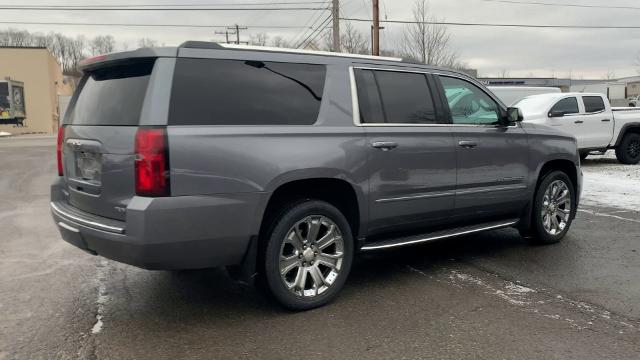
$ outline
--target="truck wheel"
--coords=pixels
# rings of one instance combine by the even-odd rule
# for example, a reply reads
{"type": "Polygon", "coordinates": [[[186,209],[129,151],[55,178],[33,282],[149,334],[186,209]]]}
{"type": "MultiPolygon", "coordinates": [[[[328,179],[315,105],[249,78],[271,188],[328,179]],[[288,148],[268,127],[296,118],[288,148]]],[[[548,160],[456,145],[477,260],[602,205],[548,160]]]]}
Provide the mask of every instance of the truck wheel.
{"type": "Polygon", "coordinates": [[[324,305],[335,298],[344,285],[351,268],[354,251],[354,244],[349,224],[343,214],[329,203],[315,200],[295,203],[283,210],[266,233],[266,245],[262,261],[264,286],[282,306],[292,310],[307,310],[324,305]]]}
{"type": "Polygon", "coordinates": [[[522,232],[522,235],[532,242],[539,244],[551,244],[559,242],[564,238],[570,227],[576,211],[574,186],[568,176],[563,171],[552,171],[544,176],[538,187],[534,201],[532,222],[531,229],[522,232]]]}
{"type": "Polygon", "coordinates": [[[619,145],[616,149],[616,156],[619,161],[624,164],[638,164],[640,161],[640,134],[634,133],[627,133],[623,138],[619,145]]]}

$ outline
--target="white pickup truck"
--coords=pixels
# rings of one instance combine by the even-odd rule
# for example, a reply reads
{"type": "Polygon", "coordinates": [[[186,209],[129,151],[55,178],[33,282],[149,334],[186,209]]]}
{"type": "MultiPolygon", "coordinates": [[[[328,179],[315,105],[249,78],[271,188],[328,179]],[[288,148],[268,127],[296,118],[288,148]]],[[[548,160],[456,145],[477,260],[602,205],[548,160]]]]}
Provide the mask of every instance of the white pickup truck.
{"type": "Polygon", "coordinates": [[[529,96],[512,105],[521,109],[525,121],[555,127],[576,137],[582,160],[592,152],[603,152],[609,149],[615,149],[617,159],[623,164],[636,164],[640,162],[640,110],[635,108],[612,108],[606,96],[600,94],[578,93],[554,93],[529,96]]]}

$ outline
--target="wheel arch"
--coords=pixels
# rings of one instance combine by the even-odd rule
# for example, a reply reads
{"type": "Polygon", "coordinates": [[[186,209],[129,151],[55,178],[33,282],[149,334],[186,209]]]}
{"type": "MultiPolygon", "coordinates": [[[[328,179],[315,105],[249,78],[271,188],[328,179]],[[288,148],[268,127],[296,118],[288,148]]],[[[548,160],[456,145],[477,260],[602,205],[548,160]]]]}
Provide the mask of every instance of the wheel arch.
{"type": "Polygon", "coordinates": [[[619,134],[617,138],[615,143],[615,147],[618,147],[620,144],[625,135],[629,133],[636,133],[640,134],[640,122],[636,122],[632,123],[628,123],[624,125],[619,134]]]}
{"type": "Polygon", "coordinates": [[[566,158],[553,158],[541,163],[536,173],[535,183],[535,187],[532,193],[533,195],[529,204],[526,208],[525,213],[522,215],[520,223],[518,227],[523,230],[529,229],[531,225],[533,208],[535,199],[538,193],[539,187],[545,175],[553,171],[559,170],[565,172],[571,181],[575,192],[574,196],[576,197],[574,200],[577,207],[578,203],[577,200],[580,185],[578,175],[578,170],[574,160],[566,158]]]}

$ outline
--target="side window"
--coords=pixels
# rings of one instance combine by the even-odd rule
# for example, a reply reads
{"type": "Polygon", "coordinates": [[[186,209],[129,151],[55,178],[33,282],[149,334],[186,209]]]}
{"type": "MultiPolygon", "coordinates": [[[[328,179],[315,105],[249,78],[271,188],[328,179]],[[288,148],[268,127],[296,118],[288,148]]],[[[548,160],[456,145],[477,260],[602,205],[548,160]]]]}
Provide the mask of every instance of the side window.
{"type": "Polygon", "coordinates": [[[559,101],[551,108],[550,112],[560,111],[566,115],[571,114],[575,114],[579,113],[578,101],[576,97],[569,97],[559,101]]]}
{"type": "Polygon", "coordinates": [[[439,76],[440,80],[444,88],[445,94],[451,113],[453,124],[497,124],[499,121],[499,106],[494,100],[477,86],[469,82],[460,79],[444,76],[439,76]]]}
{"type": "Polygon", "coordinates": [[[437,115],[431,89],[424,74],[406,72],[356,69],[355,71],[361,117],[363,123],[423,124],[436,124],[441,121],[437,115]]]}
{"type": "Polygon", "coordinates": [[[355,69],[356,84],[358,93],[358,99],[361,119],[359,120],[363,123],[385,123],[384,115],[374,74],[372,70],[367,70],[355,69]]]}
{"type": "Polygon", "coordinates": [[[323,93],[326,69],[324,65],[254,61],[178,58],[176,65],[170,107],[169,125],[311,125],[317,121],[323,93]]]}
{"type": "Polygon", "coordinates": [[[585,112],[588,113],[594,113],[604,111],[606,107],[603,98],[599,96],[582,96],[585,107],[585,112]]]}

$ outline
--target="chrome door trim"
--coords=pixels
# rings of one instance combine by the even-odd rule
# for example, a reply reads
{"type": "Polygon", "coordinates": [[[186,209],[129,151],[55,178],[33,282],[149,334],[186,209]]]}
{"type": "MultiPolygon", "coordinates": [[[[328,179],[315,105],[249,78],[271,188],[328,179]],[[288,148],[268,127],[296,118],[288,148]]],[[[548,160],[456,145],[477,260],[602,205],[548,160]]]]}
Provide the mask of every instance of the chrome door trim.
{"type": "Polygon", "coordinates": [[[456,192],[433,192],[435,193],[430,193],[412,196],[408,196],[389,198],[378,199],[374,202],[379,203],[383,203],[401,201],[421,199],[429,198],[433,198],[449,196],[454,196],[456,192]]]}

